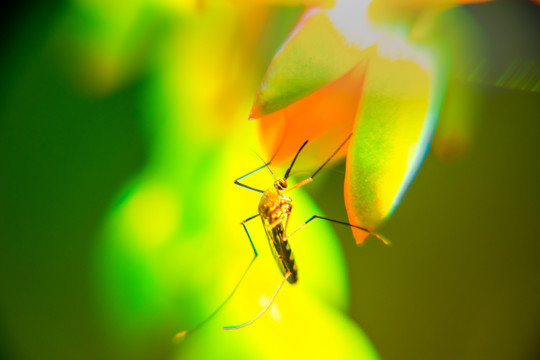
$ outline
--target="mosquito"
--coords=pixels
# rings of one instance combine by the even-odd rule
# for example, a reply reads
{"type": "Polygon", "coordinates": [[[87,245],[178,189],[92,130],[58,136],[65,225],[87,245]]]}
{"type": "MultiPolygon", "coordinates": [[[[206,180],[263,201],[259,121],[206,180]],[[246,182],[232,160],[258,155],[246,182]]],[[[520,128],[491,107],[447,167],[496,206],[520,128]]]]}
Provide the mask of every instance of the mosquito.
{"type": "Polygon", "coordinates": [[[273,303],[284,283],[288,282],[292,285],[298,282],[298,269],[293,252],[288,240],[294,234],[313,220],[319,219],[355,228],[374,236],[386,244],[389,244],[383,237],[363,227],[346,222],[335,220],[318,215],[314,215],[293,231],[287,234],[287,227],[293,206],[291,197],[286,194],[311,182],[314,177],[322,170],[350,139],[353,134],[351,133],[320,167],[309,177],[297,183],[291,187],[288,187],[288,179],[292,169],[302,149],[308,144],[307,139],[297,152],[290,165],[282,178],[275,177],[270,168],[271,160],[258,168],[236,179],[233,183],[242,187],[262,194],[258,207],[258,213],[244,220],[240,223],[245,231],[253,251],[253,257],[236,286],[225,300],[208,318],[191,330],[185,330],[177,334],[176,338],[183,337],[188,332],[192,332],[203,325],[215,315],[229,300],[233,295],[248,272],[258,255],[257,250],[246,227],[246,223],[256,218],[260,217],[275,261],[282,275],[283,279],[271,298],[261,312],[249,321],[239,325],[222,327],[226,330],[236,330],[250,325],[264,314],[273,303]],[[239,181],[265,168],[266,167],[275,178],[273,186],[264,191],[250,186],[239,181]]]}

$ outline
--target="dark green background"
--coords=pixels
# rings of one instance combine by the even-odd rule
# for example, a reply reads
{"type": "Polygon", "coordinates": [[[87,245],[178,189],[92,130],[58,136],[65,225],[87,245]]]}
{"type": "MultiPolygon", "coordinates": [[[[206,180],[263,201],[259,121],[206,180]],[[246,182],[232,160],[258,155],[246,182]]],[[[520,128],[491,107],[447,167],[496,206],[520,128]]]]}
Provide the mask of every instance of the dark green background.
{"type": "MultiPolygon", "coordinates": [[[[371,338],[383,359],[537,359],[540,353],[540,238],[538,234],[540,191],[540,95],[482,87],[475,87],[474,92],[478,97],[482,118],[472,148],[463,158],[452,162],[442,160],[430,154],[398,210],[379,230],[394,243],[389,248],[372,239],[360,247],[355,246],[348,229],[335,228],[342,236],[350,272],[352,299],[352,315],[371,338]]],[[[347,218],[344,209],[337,209],[329,198],[342,196],[338,191],[325,200],[321,200],[325,212],[335,217],[347,218]]],[[[340,180],[320,185],[334,190],[340,180]]],[[[337,172],[334,177],[343,179],[337,172]]]]}

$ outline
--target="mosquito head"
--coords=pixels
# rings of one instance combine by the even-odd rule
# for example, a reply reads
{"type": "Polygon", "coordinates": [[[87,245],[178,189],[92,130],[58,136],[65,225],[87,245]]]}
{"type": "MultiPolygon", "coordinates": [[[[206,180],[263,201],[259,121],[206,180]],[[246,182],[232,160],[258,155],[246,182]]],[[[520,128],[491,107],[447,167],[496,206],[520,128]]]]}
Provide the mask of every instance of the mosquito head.
{"type": "Polygon", "coordinates": [[[276,179],[275,183],[274,181],[274,186],[278,191],[282,191],[286,189],[287,187],[287,180],[284,178],[279,178],[281,179],[276,179]]]}

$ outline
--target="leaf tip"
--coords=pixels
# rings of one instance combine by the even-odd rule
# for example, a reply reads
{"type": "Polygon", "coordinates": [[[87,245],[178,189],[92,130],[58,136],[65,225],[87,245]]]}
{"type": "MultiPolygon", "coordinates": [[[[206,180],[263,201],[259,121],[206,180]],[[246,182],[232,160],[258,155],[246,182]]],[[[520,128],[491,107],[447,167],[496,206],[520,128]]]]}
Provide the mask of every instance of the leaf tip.
{"type": "Polygon", "coordinates": [[[254,104],[251,110],[249,115],[248,120],[252,120],[261,118],[263,116],[260,105],[254,104]]]}
{"type": "Polygon", "coordinates": [[[358,229],[352,228],[354,239],[355,237],[356,245],[362,245],[367,237],[371,234],[369,233],[358,229]]]}
{"type": "Polygon", "coordinates": [[[259,118],[262,116],[259,113],[258,108],[257,110],[254,106],[249,113],[248,120],[254,120],[259,118]]]}
{"type": "Polygon", "coordinates": [[[173,343],[180,343],[184,341],[188,332],[187,330],[184,330],[179,332],[174,336],[173,341],[173,343]]]}

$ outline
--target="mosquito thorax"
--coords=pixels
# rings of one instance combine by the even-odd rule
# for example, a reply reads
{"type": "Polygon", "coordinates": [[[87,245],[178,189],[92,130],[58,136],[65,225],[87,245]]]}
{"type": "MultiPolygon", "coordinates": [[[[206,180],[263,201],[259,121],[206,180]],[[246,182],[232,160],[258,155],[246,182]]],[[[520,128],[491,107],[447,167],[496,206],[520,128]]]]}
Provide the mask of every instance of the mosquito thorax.
{"type": "Polygon", "coordinates": [[[277,179],[274,183],[274,186],[276,190],[281,191],[285,190],[287,187],[287,183],[286,179],[282,178],[281,179],[277,179]]]}

